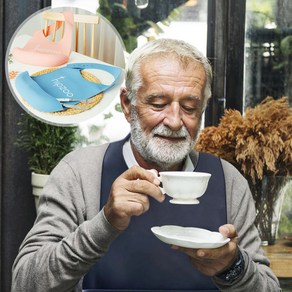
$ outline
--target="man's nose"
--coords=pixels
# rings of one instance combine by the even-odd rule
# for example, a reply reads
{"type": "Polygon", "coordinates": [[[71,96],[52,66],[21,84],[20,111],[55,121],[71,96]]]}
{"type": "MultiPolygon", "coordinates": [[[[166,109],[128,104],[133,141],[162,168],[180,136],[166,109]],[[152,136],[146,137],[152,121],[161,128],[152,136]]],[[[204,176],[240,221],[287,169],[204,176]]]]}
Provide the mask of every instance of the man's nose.
{"type": "Polygon", "coordinates": [[[165,126],[166,126],[172,130],[178,130],[183,126],[182,115],[180,107],[181,106],[177,103],[172,103],[168,108],[163,122],[165,126]]]}

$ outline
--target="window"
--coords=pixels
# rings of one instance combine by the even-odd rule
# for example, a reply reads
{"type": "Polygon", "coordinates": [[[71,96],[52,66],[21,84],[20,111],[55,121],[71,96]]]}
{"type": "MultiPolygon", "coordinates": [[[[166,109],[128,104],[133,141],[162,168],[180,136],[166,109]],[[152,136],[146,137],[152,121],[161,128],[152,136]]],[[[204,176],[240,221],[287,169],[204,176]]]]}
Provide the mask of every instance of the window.
{"type": "MultiPolygon", "coordinates": [[[[182,39],[194,45],[206,55],[207,33],[207,7],[208,1],[204,0],[148,0],[148,5],[142,9],[138,8],[134,1],[119,0],[115,1],[111,0],[100,0],[98,12],[109,20],[115,27],[123,39],[128,54],[137,47],[150,40],[164,37],[182,39]]],[[[84,139],[85,144],[100,144],[104,142],[117,140],[123,138],[130,130],[129,125],[120,110],[119,101],[118,97],[110,110],[92,120],[80,124],[81,135],[84,139]]]]}
{"type": "Polygon", "coordinates": [[[292,95],[292,21],[291,15],[292,13],[292,1],[288,0],[246,0],[246,30],[245,53],[245,80],[244,87],[245,95],[244,106],[254,106],[264,99],[265,97],[270,96],[277,98],[284,96],[288,96],[291,101],[292,95]]]}

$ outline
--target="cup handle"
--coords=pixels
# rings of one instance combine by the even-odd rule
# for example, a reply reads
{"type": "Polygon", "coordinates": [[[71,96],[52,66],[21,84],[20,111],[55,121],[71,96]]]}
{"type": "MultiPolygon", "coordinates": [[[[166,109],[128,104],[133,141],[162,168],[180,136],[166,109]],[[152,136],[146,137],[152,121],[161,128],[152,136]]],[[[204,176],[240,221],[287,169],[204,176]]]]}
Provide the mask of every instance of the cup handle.
{"type": "Polygon", "coordinates": [[[153,173],[154,175],[155,173],[155,176],[159,179],[160,183],[159,187],[163,194],[167,194],[166,193],[163,188],[162,184],[162,180],[160,176],[158,176],[160,175],[156,173],[158,172],[151,170],[146,170],[153,173]]]}
{"type": "Polygon", "coordinates": [[[163,188],[162,180],[160,176],[158,176],[156,177],[160,180],[160,184],[159,187],[163,194],[167,194],[166,193],[163,188]]]}

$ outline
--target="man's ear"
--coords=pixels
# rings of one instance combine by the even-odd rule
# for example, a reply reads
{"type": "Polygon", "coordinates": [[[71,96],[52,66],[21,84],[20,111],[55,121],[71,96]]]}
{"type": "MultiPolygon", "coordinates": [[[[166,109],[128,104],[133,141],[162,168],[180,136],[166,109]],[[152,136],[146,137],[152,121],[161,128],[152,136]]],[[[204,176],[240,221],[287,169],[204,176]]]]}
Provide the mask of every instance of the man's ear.
{"type": "Polygon", "coordinates": [[[126,119],[130,124],[131,118],[131,103],[127,96],[127,90],[126,88],[122,88],[120,94],[120,100],[122,109],[126,119]]]}

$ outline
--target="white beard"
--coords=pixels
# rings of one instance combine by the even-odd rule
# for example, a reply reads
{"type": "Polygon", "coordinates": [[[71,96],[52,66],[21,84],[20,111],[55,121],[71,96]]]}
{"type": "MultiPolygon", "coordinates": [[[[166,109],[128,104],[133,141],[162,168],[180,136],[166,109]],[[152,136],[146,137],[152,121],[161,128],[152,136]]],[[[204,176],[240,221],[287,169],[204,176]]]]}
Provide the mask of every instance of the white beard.
{"type": "Polygon", "coordinates": [[[139,153],[145,160],[156,164],[161,168],[165,170],[169,169],[177,164],[181,163],[192,150],[197,140],[197,135],[193,140],[191,137],[185,126],[183,126],[179,131],[173,131],[161,124],[152,129],[152,130],[148,138],[146,133],[142,130],[137,112],[134,106],[132,106],[131,115],[131,140],[136,149],[139,153]],[[170,142],[155,135],[166,137],[180,137],[184,138],[184,139],[175,143],[174,142],[170,142]]]}

